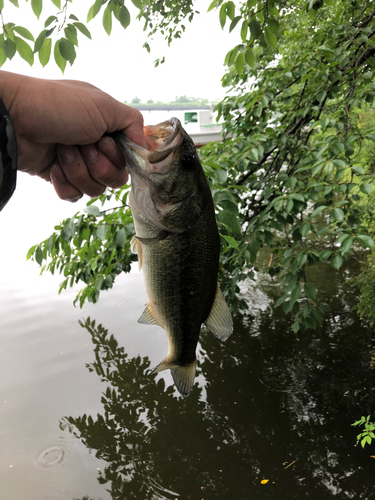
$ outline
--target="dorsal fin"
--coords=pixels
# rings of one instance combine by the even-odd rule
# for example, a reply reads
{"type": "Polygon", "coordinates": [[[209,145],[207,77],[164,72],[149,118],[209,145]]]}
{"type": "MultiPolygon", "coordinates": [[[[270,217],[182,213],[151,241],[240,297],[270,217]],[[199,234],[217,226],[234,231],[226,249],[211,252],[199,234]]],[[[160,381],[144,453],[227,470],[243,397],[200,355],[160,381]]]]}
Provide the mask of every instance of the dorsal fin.
{"type": "Polygon", "coordinates": [[[158,323],[154,316],[149,304],[148,303],[143,313],[139,319],[138,318],[138,323],[150,325],[158,325],[158,323]]]}
{"type": "Polygon", "coordinates": [[[209,315],[205,323],[207,327],[215,337],[216,337],[221,341],[227,340],[233,331],[233,323],[231,314],[227,305],[225,299],[218,284],[214,301],[209,315]]]}

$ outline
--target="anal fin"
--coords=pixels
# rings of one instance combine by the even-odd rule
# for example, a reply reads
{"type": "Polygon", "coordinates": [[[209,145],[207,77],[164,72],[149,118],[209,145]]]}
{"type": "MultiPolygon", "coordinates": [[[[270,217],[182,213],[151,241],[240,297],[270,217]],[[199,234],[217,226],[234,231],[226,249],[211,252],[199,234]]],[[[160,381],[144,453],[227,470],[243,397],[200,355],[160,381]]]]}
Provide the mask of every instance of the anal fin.
{"type": "Polygon", "coordinates": [[[216,337],[221,341],[226,341],[233,332],[233,322],[232,317],[222,292],[218,283],[214,301],[209,315],[205,323],[207,327],[215,337],[216,337]]]}
{"type": "Polygon", "coordinates": [[[154,316],[154,315],[149,305],[148,303],[144,311],[141,316],[138,320],[138,323],[150,325],[158,325],[158,323],[154,316]]]}

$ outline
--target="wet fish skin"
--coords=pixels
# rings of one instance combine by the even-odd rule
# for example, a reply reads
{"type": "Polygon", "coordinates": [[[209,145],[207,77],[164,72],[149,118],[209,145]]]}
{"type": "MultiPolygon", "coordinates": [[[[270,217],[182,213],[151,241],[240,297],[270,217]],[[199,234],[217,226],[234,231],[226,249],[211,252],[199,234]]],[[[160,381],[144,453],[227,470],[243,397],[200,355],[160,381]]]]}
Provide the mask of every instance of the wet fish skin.
{"type": "Polygon", "coordinates": [[[184,396],[189,394],[194,383],[196,364],[196,347],[203,322],[222,341],[227,339],[233,331],[232,319],[217,282],[220,243],[211,192],[192,141],[177,119],[173,119],[153,127],[145,127],[146,140],[151,151],[146,150],[132,143],[123,135],[114,135],[117,144],[125,157],[132,181],[132,188],[129,199],[137,235],[132,244],[132,250],[138,254],[139,265],[143,270],[145,283],[149,301],[139,323],[157,324],[166,330],[168,338],[168,352],[166,357],[152,372],[158,372],[170,368],[177,389],[184,396]]]}

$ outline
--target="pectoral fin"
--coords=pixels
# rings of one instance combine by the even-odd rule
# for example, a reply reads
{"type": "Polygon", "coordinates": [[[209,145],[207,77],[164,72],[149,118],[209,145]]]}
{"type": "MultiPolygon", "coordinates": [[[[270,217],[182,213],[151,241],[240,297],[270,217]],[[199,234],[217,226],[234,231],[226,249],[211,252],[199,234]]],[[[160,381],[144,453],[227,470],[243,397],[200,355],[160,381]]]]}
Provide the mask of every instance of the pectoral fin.
{"type": "Polygon", "coordinates": [[[143,261],[142,250],[142,246],[139,240],[136,236],[133,236],[133,237],[130,242],[130,246],[131,252],[138,255],[138,267],[140,271],[142,269],[143,261]]]}
{"type": "Polygon", "coordinates": [[[231,314],[227,305],[224,297],[218,284],[217,286],[216,295],[212,306],[211,311],[205,323],[207,327],[215,337],[216,337],[221,341],[227,340],[233,331],[233,323],[231,314]]]}
{"type": "Polygon", "coordinates": [[[177,365],[172,362],[168,362],[166,358],[149,373],[158,373],[166,369],[170,369],[176,387],[179,392],[182,396],[188,396],[190,393],[194,384],[195,375],[196,367],[196,359],[189,365],[183,366],[177,365]]]}
{"type": "Polygon", "coordinates": [[[158,323],[154,316],[152,311],[149,305],[147,305],[143,313],[139,319],[138,318],[138,323],[150,325],[158,325],[158,323]]]}

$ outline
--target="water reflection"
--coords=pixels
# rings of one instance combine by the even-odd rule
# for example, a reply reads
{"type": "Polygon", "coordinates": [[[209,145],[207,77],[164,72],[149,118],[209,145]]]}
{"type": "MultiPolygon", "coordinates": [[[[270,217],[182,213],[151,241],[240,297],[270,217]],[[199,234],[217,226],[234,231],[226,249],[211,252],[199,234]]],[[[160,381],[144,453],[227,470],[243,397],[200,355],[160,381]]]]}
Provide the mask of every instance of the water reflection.
{"type": "MultiPolygon", "coordinates": [[[[343,498],[369,499],[373,493],[373,452],[354,447],[356,431],[349,424],[374,409],[373,374],[369,365],[372,334],[350,310],[354,291],[347,286],[339,296],[333,297],[327,284],[325,299],[330,302],[332,313],[321,329],[314,332],[304,332],[297,336],[290,331],[290,325],[280,309],[274,309],[273,284],[266,279],[261,286],[268,299],[258,308],[255,322],[250,316],[236,319],[234,336],[225,344],[220,344],[208,332],[201,335],[199,369],[205,384],[204,388],[196,386],[187,399],[176,396],[173,385],[166,387],[163,379],[147,374],[150,364],[148,357],[129,357],[125,350],[105,328],[89,318],[81,325],[90,333],[94,347],[95,361],[86,366],[107,385],[102,397],[103,411],[96,416],[66,417],[60,423],[108,465],[98,475],[98,482],[106,484],[112,499],[190,499],[307,498],[312,499],[343,498]],[[269,479],[268,484],[261,484],[262,479],[269,479]]],[[[325,277],[329,283],[341,277],[337,274],[325,277]]]]}

